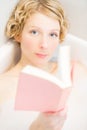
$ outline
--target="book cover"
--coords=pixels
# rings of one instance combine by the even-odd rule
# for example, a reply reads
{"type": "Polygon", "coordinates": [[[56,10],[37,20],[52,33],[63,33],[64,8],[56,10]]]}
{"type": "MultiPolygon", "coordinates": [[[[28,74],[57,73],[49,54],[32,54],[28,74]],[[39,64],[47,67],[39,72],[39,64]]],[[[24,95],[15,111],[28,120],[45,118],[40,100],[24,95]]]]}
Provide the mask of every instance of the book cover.
{"type": "Polygon", "coordinates": [[[16,95],[15,104],[15,110],[27,110],[44,112],[51,111],[51,112],[58,111],[62,109],[63,109],[67,102],[68,96],[70,95],[71,89],[72,88],[70,84],[66,84],[60,80],[56,77],[52,75],[47,72],[35,67],[29,65],[24,68],[20,74],[19,79],[17,91],[16,95]]]}

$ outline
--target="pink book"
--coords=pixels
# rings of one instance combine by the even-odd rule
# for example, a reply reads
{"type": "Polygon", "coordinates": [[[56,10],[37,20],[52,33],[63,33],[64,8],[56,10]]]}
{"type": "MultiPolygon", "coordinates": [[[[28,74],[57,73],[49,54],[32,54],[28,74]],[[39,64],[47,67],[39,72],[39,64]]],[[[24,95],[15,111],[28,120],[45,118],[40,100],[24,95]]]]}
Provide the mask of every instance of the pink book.
{"type": "Polygon", "coordinates": [[[56,77],[43,70],[40,69],[29,65],[30,66],[26,66],[21,72],[19,78],[18,86],[16,95],[15,104],[15,110],[23,110],[32,111],[49,112],[47,111],[53,112],[58,111],[62,109],[63,109],[67,102],[67,100],[70,94],[72,88],[70,82],[67,84],[62,81],[56,77]]]}

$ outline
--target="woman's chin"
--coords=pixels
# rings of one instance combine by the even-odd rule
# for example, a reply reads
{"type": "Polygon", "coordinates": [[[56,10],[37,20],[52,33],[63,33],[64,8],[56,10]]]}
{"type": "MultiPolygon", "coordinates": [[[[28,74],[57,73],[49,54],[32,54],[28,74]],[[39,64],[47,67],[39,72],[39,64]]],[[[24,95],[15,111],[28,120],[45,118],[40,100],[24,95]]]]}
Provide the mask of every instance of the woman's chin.
{"type": "Polygon", "coordinates": [[[42,69],[46,68],[47,64],[48,66],[48,61],[46,62],[38,62],[33,64],[33,66],[35,66],[42,69]]]}

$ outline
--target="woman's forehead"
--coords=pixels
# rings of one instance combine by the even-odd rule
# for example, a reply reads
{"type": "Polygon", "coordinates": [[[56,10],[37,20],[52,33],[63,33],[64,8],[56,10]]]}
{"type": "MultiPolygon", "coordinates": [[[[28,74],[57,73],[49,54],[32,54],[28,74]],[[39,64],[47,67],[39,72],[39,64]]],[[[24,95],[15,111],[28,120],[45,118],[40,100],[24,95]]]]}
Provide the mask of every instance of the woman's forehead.
{"type": "Polygon", "coordinates": [[[45,27],[49,28],[49,26],[52,30],[53,28],[56,29],[60,29],[59,23],[58,20],[52,18],[42,13],[37,12],[37,13],[32,14],[27,20],[25,24],[28,26],[37,26],[41,27],[39,26],[43,27],[47,28],[45,27]]]}

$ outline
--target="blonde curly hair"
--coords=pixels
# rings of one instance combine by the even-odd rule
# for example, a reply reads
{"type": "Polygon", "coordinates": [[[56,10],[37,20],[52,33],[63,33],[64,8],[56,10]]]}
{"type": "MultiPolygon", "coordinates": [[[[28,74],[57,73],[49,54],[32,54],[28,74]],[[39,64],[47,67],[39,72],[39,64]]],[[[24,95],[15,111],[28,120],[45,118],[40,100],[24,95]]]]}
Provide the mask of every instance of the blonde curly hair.
{"type": "Polygon", "coordinates": [[[50,17],[59,21],[60,27],[60,41],[61,43],[64,39],[67,31],[68,25],[67,19],[65,15],[64,8],[63,10],[62,6],[58,0],[19,0],[19,1],[13,11],[8,21],[6,26],[5,33],[6,37],[9,39],[15,40],[15,36],[16,37],[20,36],[26,21],[31,15],[38,11],[39,12],[40,12],[50,17]]]}

